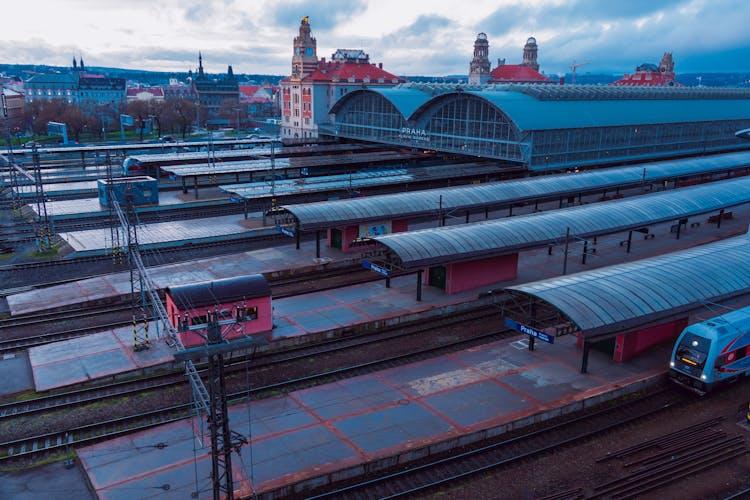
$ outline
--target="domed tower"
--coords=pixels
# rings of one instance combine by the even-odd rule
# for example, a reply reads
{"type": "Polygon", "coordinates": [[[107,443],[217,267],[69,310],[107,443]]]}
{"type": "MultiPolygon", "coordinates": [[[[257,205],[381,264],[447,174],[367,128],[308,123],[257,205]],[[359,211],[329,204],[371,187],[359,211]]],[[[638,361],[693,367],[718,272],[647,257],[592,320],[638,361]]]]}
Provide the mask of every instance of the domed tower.
{"type": "Polygon", "coordinates": [[[536,71],[540,70],[539,69],[539,65],[537,62],[537,56],[538,48],[535,37],[529,37],[524,47],[523,54],[523,61],[522,65],[530,67],[536,71]]]}
{"type": "Polygon", "coordinates": [[[488,55],[489,44],[485,33],[479,33],[474,43],[474,56],[470,64],[468,84],[484,84],[488,82],[490,75],[491,64],[488,55]]]}
{"type": "Polygon", "coordinates": [[[305,16],[301,21],[299,29],[299,36],[294,39],[293,45],[294,53],[292,61],[292,74],[299,76],[313,72],[318,67],[318,60],[316,50],[316,39],[311,36],[311,30],[309,22],[309,16],[305,16]]]}

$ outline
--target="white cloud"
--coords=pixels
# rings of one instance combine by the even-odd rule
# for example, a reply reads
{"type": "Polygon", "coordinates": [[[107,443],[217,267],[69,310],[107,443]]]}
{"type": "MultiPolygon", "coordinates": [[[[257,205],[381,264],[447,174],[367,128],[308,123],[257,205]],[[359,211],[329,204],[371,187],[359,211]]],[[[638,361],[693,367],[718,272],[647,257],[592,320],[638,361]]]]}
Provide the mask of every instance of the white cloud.
{"type": "Polygon", "coordinates": [[[83,56],[88,65],[183,71],[197,64],[197,51],[203,51],[205,68],[210,72],[224,72],[230,63],[237,73],[289,73],[292,43],[300,18],[309,14],[320,57],[327,57],[337,48],[362,48],[386,69],[398,74],[438,75],[467,73],[476,34],[485,31],[489,36],[491,61],[503,56],[510,63],[520,63],[523,44],[528,36],[535,36],[539,43],[539,62],[546,73],[564,72],[574,60],[590,62],[587,71],[629,72],[641,62],[657,62],[665,50],[674,52],[677,71],[708,71],[719,68],[749,71],[750,55],[750,11],[742,0],[636,0],[614,3],[597,0],[539,0],[534,3],[517,0],[474,0],[470,2],[454,0],[273,0],[129,0],[38,0],[32,3],[3,2],[3,18],[20,20],[3,24],[0,62],[67,65],[74,56],[83,56]]]}

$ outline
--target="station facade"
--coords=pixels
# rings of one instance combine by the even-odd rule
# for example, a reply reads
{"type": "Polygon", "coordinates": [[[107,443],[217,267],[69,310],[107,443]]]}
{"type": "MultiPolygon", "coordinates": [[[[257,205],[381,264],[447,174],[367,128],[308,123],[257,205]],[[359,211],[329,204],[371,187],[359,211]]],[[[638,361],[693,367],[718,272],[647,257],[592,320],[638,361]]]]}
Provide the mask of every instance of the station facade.
{"type": "Polygon", "coordinates": [[[532,171],[549,171],[743,149],[750,147],[750,143],[734,136],[736,131],[750,127],[750,89],[561,86],[545,84],[466,85],[405,83],[389,88],[370,87],[352,91],[338,100],[331,110],[333,122],[319,126],[319,134],[324,135],[498,159],[522,165],[532,171]]]}

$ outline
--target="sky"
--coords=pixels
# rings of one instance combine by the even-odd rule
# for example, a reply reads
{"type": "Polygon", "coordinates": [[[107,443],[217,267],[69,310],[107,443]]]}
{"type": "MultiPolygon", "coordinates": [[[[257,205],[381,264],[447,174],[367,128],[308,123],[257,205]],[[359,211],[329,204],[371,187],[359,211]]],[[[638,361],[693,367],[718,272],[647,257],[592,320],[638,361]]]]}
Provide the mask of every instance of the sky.
{"type": "Polygon", "coordinates": [[[477,33],[486,32],[490,45],[489,54],[493,69],[501,57],[509,64],[521,63],[523,46],[530,35],[536,38],[541,73],[563,75],[576,62],[578,73],[630,73],[643,62],[658,64],[664,52],[673,52],[676,73],[750,72],[750,2],[744,0],[305,0],[35,0],[30,3],[3,0],[0,11],[0,63],[70,66],[74,57],[84,59],[85,65],[161,71],[196,70],[198,51],[202,52],[204,69],[210,73],[225,73],[231,64],[235,73],[287,75],[291,72],[292,43],[304,15],[309,18],[319,57],[329,57],[338,48],[363,49],[373,62],[394,74],[409,76],[467,75],[477,33]]]}

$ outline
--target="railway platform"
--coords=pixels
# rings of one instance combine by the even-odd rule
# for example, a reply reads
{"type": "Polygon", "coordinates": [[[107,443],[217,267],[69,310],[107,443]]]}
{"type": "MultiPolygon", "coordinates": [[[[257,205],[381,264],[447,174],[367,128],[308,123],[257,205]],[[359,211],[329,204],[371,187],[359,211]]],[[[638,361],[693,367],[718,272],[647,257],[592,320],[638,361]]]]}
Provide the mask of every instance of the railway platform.
{"type": "MultiPolygon", "coordinates": [[[[573,338],[567,337],[529,352],[525,339],[506,340],[440,357],[255,402],[230,407],[229,416],[232,428],[250,439],[231,460],[237,497],[272,498],[298,494],[333,480],[363,475],[365,471],[424,457],[580,409],[641,389],[661,379],[665,372],[669,355],[669,346],[662,346],[626,363],[613,363],[604,353],[593,353],[588,376],[578,373],[580,353],[573,338]]],[[[203,445],[197,437],[202,431],[197,418],[165,425],[77,450],[78,457],[92,487],[99,499],[114,500],[143,495],[161,485],[160,498],[190,498],[196,490],[199,498],[211,498],[209,437],[203,433],[203,445]]]]}
{"type": "MultiPolygon", "coordinates": [[[[225,193],[216,189],[205,188],[202,192],[202,198],[197,200],[193,197],[176,190],[164,191],[159,191],[159,206],[148,206],[138,207],[138,213],[146,213],[189,208],[212,206],[228,203],[228,197],[225,193]]],[[[76,199],[48,201],[46,205],[47,214],[53,220],[99,217],[108,215],[109,209],[101,205],[97,197],[76,199]]],[[[36,215],[36,205],[30,205],[36,215]]]]}

